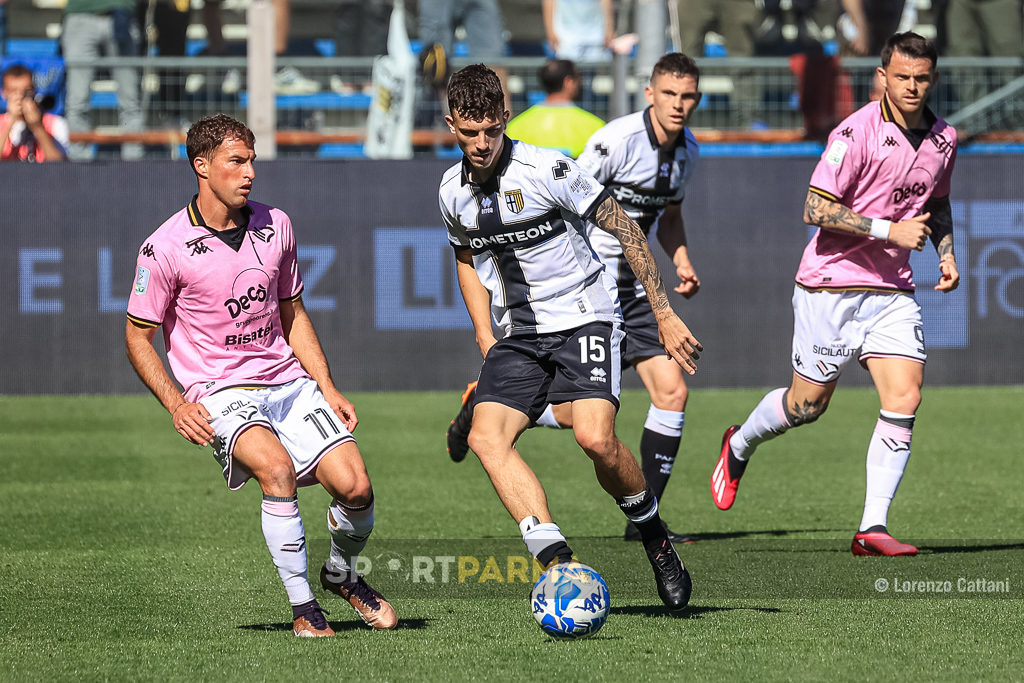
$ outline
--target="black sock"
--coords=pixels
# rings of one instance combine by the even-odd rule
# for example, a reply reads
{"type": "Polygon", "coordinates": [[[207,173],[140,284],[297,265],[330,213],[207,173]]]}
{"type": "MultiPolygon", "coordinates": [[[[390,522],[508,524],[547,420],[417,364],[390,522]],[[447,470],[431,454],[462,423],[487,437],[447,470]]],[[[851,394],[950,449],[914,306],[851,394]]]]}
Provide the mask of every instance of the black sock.
{"type": "Polygon", "coordinates": [[[293,616],[293,620],[298,618],[304,614],[311,605],[318,605],[316,598],[312,600],[298,605],[292,605],[293,616]]]}
{"type": "Polygon", "coordinates": [[[640,446],[642,469],[649,488],[659,501],[663,499],[663,495],[671,473],[682,436],[668,436],[645,428],[642,435],[640,446]]]}
{"type": "Polygon", "coordinates": [[[875,525],[858,533],[883,533],[888,534],[886,525],[875,525]]]}
{"type": "Polygon", "coordinates": [[[558,541],[541,550],[535,557],[542,567],[546,567],[557,557],[561,563],[570,562],[572,559],[572,552],[566,542],[562,541],[558,541]]]}
{"type": "Polygon", "coordinates": [[[652,542],[659,542],[667,538],[667,534],[657,510],[657,498],[648,487],[643,493],[641,498],[632,502],[618,501],[620,508],[630,521],[636,526],[640,533],[642,543],[646,546],[652,542]]]}
{"type": "Polygon", "coordinates": [[[728,470],[730,479],[735,480],[742,477],[749,460],[740,460],[734,455],[731,450],[727,459],[728,470]]]}

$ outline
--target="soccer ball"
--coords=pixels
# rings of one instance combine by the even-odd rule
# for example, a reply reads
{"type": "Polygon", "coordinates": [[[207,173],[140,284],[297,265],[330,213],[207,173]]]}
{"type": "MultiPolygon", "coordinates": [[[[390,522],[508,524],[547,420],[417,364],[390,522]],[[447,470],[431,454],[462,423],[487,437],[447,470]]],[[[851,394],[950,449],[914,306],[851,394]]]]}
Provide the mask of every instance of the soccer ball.
{"type": "Polygon", "coordinates": [[[589,566],[574,562],[554,566],[545,571],[533,588],[531,595],[532,613],[545,634],[558,638],[582,638],[591,636],[604,625],[610,611],[610,597],[607,585],[599,573],[589,566]]]}

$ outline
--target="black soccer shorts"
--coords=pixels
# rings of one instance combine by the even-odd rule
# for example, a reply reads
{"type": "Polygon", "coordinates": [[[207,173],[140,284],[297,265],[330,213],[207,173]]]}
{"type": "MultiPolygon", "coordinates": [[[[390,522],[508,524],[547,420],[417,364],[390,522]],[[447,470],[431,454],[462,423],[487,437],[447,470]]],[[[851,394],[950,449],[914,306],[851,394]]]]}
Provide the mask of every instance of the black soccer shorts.
{"type": "Polygon", "coordinates": [[[606,322],[593,322],[572,330],[562,332],[504,338],[491,347],[483,364],[477,389],[476,403],[496,402],[526,414],[532,422],[539,418],[548,403],[557,404],[576,400],[596,398],[607,400],[618,408],[619,400],[624,334],[620,325],[606,322]]]}

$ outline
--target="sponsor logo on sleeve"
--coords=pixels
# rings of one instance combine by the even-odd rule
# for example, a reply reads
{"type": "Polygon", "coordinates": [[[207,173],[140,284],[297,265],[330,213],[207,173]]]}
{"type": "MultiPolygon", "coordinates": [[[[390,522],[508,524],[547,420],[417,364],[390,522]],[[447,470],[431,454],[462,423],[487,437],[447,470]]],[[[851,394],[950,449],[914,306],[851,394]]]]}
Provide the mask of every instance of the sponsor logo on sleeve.
{"type": "Polygon", "coordinates": [[[570,184],[570,189],[575,193],[584,195],[590,193],[591,189],[592,189],[590,183],[582,177],[578,177],[570,184]]]}
{"type": "Polygon", "coordinates": [[[834,140],[825,156],[825,161],[830,164],[837,166],[841,164],[849,147],[847,143],[840,140],[834,140]]]}
{"type": "Polygon", "coordinates": [[[138,265],[134,288],[134,293],[140,296],[145,295],[148,289],[148,285],[150,281],[151,272],[148,268],[138,265]]]}

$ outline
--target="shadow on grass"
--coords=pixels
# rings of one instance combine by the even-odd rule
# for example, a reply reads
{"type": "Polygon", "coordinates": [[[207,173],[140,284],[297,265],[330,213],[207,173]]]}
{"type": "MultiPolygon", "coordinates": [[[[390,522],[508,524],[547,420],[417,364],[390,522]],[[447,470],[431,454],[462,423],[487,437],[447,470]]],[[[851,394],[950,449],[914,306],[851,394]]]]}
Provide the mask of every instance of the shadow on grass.
{"type": "Polygon", "coordinates": [[[663,606],[655,605],[646,605],[616,606],[612,605],[611,614],[633,615],[654,618],[660,617],[678,619],[700,619],[706,614],[724,611],[732,611],[739,610],[752,611],[769,614],[783,612],[776,608],[748,607],[723,607],[692,605],[688,606],[685,610],[679,613],[673,613],[666,610],[663,606]]]}
{"type": "MultiPolygon", "coordinates": [[[[293,627],[292,622],[279,622],[275,623],[243,625],[237,625],[237,629],[255,631],[270,631],[274,632],[285,631],[292,631],[293,627]]],[[[329,621],[328,623],[335,632],[366,630],[372,630],[370,626],[359,620],[349,621],[329,621]]],[[[416,618],[400,619],[395,630],[417,630],[426,628],[428,619],[416,618]]]]}
{"type": "Polygon", "coordinates": [[[947,554],[972,553],[994,551],[1017,551],[1024,550],[1024,542],[1015,542],[1014,543],[960,546],[936,546],[924,545],[920,546],[920,551],[924,554],[947,554]]]}
{"type": "Polygon", "coordinates": [[[735,539],[769,537],[770,538],[784,538],[788,536],[796,534],[817,533],[843,533],[849,530],[833,529],[796,529],[790,530],[779,529],[775,530],[745,531],[719,532],[707,532],[695,534],[699,542],[704,541],[727,540],[735,539]]]}

